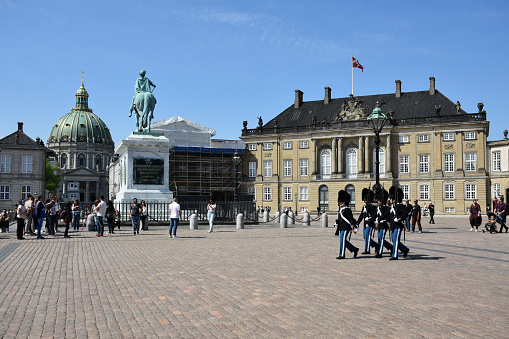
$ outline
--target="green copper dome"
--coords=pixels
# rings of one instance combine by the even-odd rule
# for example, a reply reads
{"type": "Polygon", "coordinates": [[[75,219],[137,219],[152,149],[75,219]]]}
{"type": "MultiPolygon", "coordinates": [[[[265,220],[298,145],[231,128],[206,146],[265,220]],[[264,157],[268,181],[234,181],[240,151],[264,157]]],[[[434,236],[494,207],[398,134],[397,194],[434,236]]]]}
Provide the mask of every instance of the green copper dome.
{"type": "Polygon", "coordinates": [[[48,143],[57,142],[84,142],[108,144],[113,144],[110,132],[105,123],[96,115],[92,111],[88,106],[88,99],[89,95],[84,87],[82,78],[81,86],[76,93],[76,106],[71,109],[71,111],[59,119],[53,127],[48,139],[48,143]]]}

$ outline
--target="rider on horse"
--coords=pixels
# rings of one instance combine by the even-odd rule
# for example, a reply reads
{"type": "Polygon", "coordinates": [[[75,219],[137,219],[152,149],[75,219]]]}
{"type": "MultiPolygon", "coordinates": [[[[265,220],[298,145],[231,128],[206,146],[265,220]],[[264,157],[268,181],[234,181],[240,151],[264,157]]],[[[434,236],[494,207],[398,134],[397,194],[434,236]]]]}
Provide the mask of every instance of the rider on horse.
{"type": "Polygon", "coordinates": [[[135,86],[135,94],[134,94],[130,110],[130,118],[134,109],[135,110],[137,123],[138,131],[141,131],[145,126],[150,132],[150,121],[153,117],[153,108],[157,102],[155,98],[152,93],[152,86],[155,90],[156,85],[152,83],[149,79],[145,77],[146,71],[142,69],[139,73],[141,77],[137,79],[135,86]],[[150,93],[148,100],[153,102],[143,102],[142,107],[143,112],[139,111],[140,107],[136,105],[138,104],[143,100],[139,98],[139,94],[143,93],[150,93]],[[142,126],[139,126],[138,122],[139,116],[147,113],[147,106],[151,108],[150,113],[151,116],[142,116],[142,126]],[[136,99],[138,96],[138,102],[136,99]]]}

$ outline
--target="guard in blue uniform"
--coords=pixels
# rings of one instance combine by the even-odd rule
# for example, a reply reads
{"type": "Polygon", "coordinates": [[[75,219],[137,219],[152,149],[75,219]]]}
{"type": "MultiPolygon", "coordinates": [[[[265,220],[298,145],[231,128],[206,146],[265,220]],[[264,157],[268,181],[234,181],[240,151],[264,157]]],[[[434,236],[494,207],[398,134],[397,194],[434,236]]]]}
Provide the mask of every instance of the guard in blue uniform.
{"type": "Polygon", "coordinates": [[[389,196],[393,203],[390,209],[391,231],[391,237],[393,248],[390,260],[398,260],[398,250],[402,252],[405,259],[410,249],[404,245],[400,240],[402,231],[404,230],[404,223],[406,219],[407,215],[407,210],[405,206],[401,204],[403,197],[403,193],[402,189],[396,186],[392,186],[389,191],[389,196]]]}
{"type": "Polygon", "coordinates": [[[362,199],[365,203],[357,221],[357,224],[360,224],[363,219],[364,221],[363,236],[365,241],[365,245],[364,250],[361,254],[370,254],[370,247],[374,247],[377,252],[378,243],[372,239],[372,232],[375,228],[376,212],[376,207],[371,204],[374,198],[374,192],[367,188],[362,189],[362,199]]]}
{"type": "Polygon", "coordinates": [[[388,192],[383,188],[378,190],[375,194],[375,198],[378,202],[377,213],[377,217],[375,223],[377,225],[378,233],[378,250],[375,258],[381,258],[383,253],[384,246],[388,251],[392,252],[393,246],[389,242],[385,240],[385,236],[389,228],[390,224],[390,208],[386,204],[388,200],[388,192]]]}
{"type": "Polygon", "coordinates": [[[352,212],[348,206],[351,198],[350,194],[343,190],[338,192],[338,202],[340,209],[336,223],[337,223],[336,236],[339,232],[340,240],[340,250],[339,255],[336,259],[345,259],[345,248],[346,248],[355,255],[356,258],[359,250],[347,240],[348,235],[352,229],[357,227],[356,222],[353,216],[352,212]]]}

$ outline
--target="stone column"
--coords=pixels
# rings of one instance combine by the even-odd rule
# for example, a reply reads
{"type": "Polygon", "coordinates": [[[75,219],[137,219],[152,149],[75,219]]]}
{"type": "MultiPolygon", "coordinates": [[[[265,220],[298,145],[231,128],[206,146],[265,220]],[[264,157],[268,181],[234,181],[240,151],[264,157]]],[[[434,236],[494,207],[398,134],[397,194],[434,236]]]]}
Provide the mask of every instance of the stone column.
{"type": "Polygon", "coordinates": [[[90,183],[89,181],[86,181],[85,194],[85,202],[90,202],[90,193],[89,189],[90,183]]]}
{"type": "Polygon", "coordinates": [[[360,173],[364,173],[364,148],[363,141],[364,137],[360,136],[358,138],[359,155],[358,158],[358,172],[360,173]]]}
{"type": "Polygon", "coordinates": [[[368,150],[370,150],[369,145],[369,136],[366,136],[364,141],[365,159],[365,164],[364,169],[365,173],[370,173],[371,171],[369,166],[370,162],[370,160],[369,162],[371,152],[368,150]]]}
{"type": "Polygon", "coordinates": [[[337,154],[338,168],[338,172],[339,174],[343,174],[344,170],[343,169],[343,139],[344,138],[340,137],[338,139],[338,145],[337,150],[338,156],[337,154]]]}
{"type": "Polygon", "coordinates": [[[331,158],[332,166],[331,171],[332,169],[332,174],[337,174],[337,159],[336,161],[337,155],[337,145],[336,147],[337,142],[337,138],[336,137],[332,137],[334,138],[331,138],[332,144],[332,151],[331,158]]]}
{"type": "Polygon", "coordinates": [[[258,162],[257,163],[257,175],[258,177],[262,177],[263,175],[263,150],[262,152],[263,147],[263,143],[257,143],[258,162]]]}
{"type": "Polygon", "coordinates": [[[386,173],[391,173],[392,171],[392,166],[391,147],[391,134],[387,134],[386,145],[385,159],[386,167],[386,173]]]}
{"type": "MultiPolygon", "coordinates": [[[[465,157],[463,147],[463,133],[461,132],[456,132],[455,135],[456,140],[454,141],[457,143],[458,147],[457,157],[456,164],[456,171],[462,171],[464,174],[465,168],[465,157]]],[[[431,154],[430,157],[430,161],[432,161],[431,158],[431,154]]]]}
{"type": "Polygon", "coordinates": [[[316,146],[316,139],[314,138],[311,139],[312,143],[312,155],[311,159],[312,175],[316,175],[317,173],[317,160],[316,155],[317,157],[316,146]]]}
{"type": "Polygon", "coordinates": [[[99,179],[100,181],[99,177],[98,180],[96,182],[96,200],[99,200],[99,198],[101,195],[99,191],[100,186],[99,183],[99,179]]]}
{"type": "Polygon", "coordinates": [[[86,166],[84,167],[89,168],[90,168],[89,155],[90,154],[86,153],[86,166]]]}

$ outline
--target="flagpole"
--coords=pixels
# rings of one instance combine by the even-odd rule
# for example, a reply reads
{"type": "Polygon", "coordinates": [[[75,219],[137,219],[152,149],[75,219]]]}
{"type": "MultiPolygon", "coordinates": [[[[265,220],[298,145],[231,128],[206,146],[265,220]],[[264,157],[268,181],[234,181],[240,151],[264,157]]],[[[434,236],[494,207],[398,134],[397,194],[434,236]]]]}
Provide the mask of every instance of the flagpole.
{"type": "MultiPolygon", "coordinates": [[[[352,97],[354,93],[353,76],[353,61],[351,66],[352,72],[352,97]]],[[[352,56],[352,61],[353,59],[353,54],[352,56]]]]}

